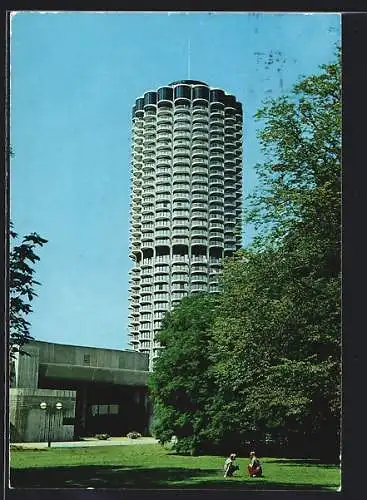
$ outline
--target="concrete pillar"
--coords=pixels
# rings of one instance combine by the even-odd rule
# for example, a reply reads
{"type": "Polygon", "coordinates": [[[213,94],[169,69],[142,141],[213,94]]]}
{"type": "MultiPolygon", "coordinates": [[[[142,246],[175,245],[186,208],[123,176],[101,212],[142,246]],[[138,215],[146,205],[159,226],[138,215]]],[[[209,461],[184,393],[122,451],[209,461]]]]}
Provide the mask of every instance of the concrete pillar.
{"type": "Polygon", "coordinates": [[[14,387],[19,388],[38,388],[39,356],[39,348],[33,345],[29,344],[23,347],[27,354],[20,355],[18,352],[15,359],[15,376],[14,387]]]}

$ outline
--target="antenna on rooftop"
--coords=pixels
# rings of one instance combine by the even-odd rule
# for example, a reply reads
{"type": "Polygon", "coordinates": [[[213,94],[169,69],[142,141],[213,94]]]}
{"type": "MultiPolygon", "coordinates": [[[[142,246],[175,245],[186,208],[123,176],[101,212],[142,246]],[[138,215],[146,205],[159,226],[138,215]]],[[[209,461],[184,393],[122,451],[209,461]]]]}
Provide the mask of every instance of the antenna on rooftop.
{"type": "Polygon", "coordinates": [[[191,41],[192,40],[188,39],[188,62],[187,60],[188,68],[188,79],[190,79],[191,62],[191,41]]]}

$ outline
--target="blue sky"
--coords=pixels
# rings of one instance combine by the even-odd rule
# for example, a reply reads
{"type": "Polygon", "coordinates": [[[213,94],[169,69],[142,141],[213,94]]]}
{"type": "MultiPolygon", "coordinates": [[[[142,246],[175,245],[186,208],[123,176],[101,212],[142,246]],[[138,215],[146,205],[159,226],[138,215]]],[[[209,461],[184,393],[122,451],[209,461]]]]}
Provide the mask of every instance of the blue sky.
{"type": "MultiPolygon", "coordinates": [[[[37,232],[50,241],[40,252],[41,260],[37,265],[37,279],[42,282],[31,319],[33,336],[38,340],[121,349],[129,348],[127,331],[128,299],[128,274],[131,264],[128,257],[131,129],[131,108],[136,98],[151,90],[175,80],[189,78],[201,80],[235,95],[244,105],[244,193],[248,196],[257,182],[253,166],[261,159],[253,116],[265,97],[275,97],[288,90],[300,76],[316,72],[319,65],[333,59],[334,44],[340,40],[340,16],[336,14],[181,13],[113,13],[63,12],[57,13],[21,12],[12,17],[11,25],[11,143],[16,155],[11,162],[11,217],[19,234],[37,232]],[[191,47],[190,66],[187,58],[189,38],[191,47]],[[272,53],[274,62],[268,64],[272,53]]],[[[249,243],[254,233],[250,226],[244,231],[244,246],[249,243]]]]}

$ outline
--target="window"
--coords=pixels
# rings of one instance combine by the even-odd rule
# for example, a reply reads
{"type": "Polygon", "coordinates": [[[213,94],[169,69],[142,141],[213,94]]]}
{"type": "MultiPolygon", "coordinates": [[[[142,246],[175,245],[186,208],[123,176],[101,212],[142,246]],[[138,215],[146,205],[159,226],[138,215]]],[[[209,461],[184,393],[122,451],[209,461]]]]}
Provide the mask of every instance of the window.
{"type": "Polygon", "coordinates": [[[90,365],[90,354],[84,354],[83,361],[84,365],[90,365]]]}
{"type": "Polygon", "coordinates": [[[74,425],[75,423],[75,419],[72,417],[64,417],[62,423],[62,425],[74,425]]]}
{"type": "Polygon", "coordinates": [[[92,405],[91,408],[91,412],[92,416],[103,415],[118,414],[119,410],[119,405],[117,404],[103,404],[99,405],[92,405]]]}

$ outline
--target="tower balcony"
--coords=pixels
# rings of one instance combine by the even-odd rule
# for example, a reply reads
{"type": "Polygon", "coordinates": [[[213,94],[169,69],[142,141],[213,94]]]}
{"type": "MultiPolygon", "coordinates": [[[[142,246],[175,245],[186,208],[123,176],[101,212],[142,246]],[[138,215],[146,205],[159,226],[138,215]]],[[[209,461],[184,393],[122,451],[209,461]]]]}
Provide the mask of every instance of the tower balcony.
{"type": "Polygon", "coordinates": [[[201,119],[195,118],[192,125],[192,131],[193,133],[198,132],[203,132],[207,134],[209,133],[209,129],[208,122],[207,120],[203,120],[201,119]]]}
{"type": "Polygon", "coordinates": [[[173,158],[173,171],[176,172],[177,167],[188,166],[190,166],[190,159],[182,156],[177,156],[173,158]]]}
{"type": "Polygon", "coordinates": [[[180,157],[184,159],[185,160],[189,158],[190,158],[190,150],[189,148],[177,147],[175,149],[174,147],[173,156],[174,160],[176,160],[180,157]]]}
{"type": "Polygon", "coordinates": [[[194,215],[194,212],[199,211],[205,211],[206,213],[207,207],[207,203],[200,201],[196,201],[198,202],[193,202],[191,205],[192,215],[194,215]]]}
{"type": "MultiPolygon", "coordinates": [[[[195,147],[195,150],[193,147],[192,152],[192,157],[193,161],[197,159],[208,159],[208,151],[202,148],[195,147]]],[[[207,164],[207,161],[206,162],[207,164]]]]}
{"type": "Polygon", "coordinates": [[[203,161],[196,161],[199,159],[197,158],[196,157],[195,162],[192,166],[192,173],[193,179],[195,175],[199,175],[208,174],[208,169],[207,162],[203,161]]]}
{"type": "Polygon", "coordinates": [[[198,126],[202,125],[208,129],[209,117],[207,114],[206,116],[201,114],[195,113],[197,114],[193,114],[192,120],[193,126],[198,125],[198,126]]]}
{"type": "Polygon", "coordinates": [[[158,108],[157,113],[157,118],[172,117],[173,115],[173,110],[170,108],[166,107],[162,108],[158,108]]]}
{"type": "Polygon", "coordinates": [[[191,284],[196,283],[208,284],[208,279],[207,274],[203,273],[203,274],[196,273],[198,274],[192,274],[191,277],[191,284]]]}
{"type": "Polygon", "coordinates": [[[184,129],[178,129],[180,130],[175,130],[174,137],[175,140],[186,139],[190,140],[191,138],[191,134],[188,130],[184,129]]]}
{"type": "Polygon", "coordinates": [[[172,245],[183,245],[188,246],[189,240],[189,238],[187,237],[172,237],[172,245]]]}
{"type": "Polygon", "coordinates": [[[188,292],[184,290],[185,291],[176,292],[172,293],[171,298],[171,302],[172,308],[176,307],[184,297],[188,295],[188,292]]]}
{"type": "Polygon", "coordinates": [[[227,125],[225,122],[224,129],[226,136],[227,134],[232,136],[236,137],[236,129],[234,125],[227,125]]]}
{"type": "Polygon", "coordinates": [[[155,265],[160,264],[158,265],[165,264],[170,264],[170,256],[168,255],[164,255],[160,256],[156,256],[155,259],[155,265]]]}
{"type": "Polygon", "coordinates": [[[213,239],[209,241],[209,248],[219,248],[223,249],[224,247],[224,241],[222,240],[217,239],[213,239]]]}
{"type": "Polygon", "coordinates": [[[159,271],[155,270],[154,281],[154,283],[163,284],[168,283],[169,281],[169,269],[167,265],[167,270],[168,271],[164,272],[160,270],[159,271]]]}
{"type": "Polygon", "coordinates": [[[142,244],[142,248],[152,248],[153,250],[154,246],[154,241],[150,240],[146,240],[148,241],[143,241],[142,244]]]}
{"type": "Polygon", "coordinates": [[[195,128],[197,129],[193,130],[191,138],[193,139],[191,140],[195,140],[198,139],[207,142],[209,137],[209,133],[208,130],[204,130],[203,128],[195,128]]]}
{"type": "Polygon", "coordinates": [[[208,243],[208,239],[203,237],[192,237],[191,240],[191,246],[207,246],[208,243]]]}
{"type": "Polygon", "coordinates": [[[206,283],[193,283],[190,288],[191,288],[191,293],[193,294],[197,293],[206,292],[208,287],[206,283]]]}
{"type": "MultiPolygon", "coordinates": [[[[206,210],[196,210],[196,211],[191,213],[191,220],[197,220],[195,219],[206,220],[208,217],[208,211],[206,210]]],[[[206,204],[205,205],[206,207],[206,204]]]]}
{"type": "Polygon", "coordinates": [[[191,117],[190,114],[183,112],[176,112],[174,115],[173,120],[174,124],[182,124],[190,126],[191,121],[191,117]]]}
{"type": "Polygon", "coordinates": [[[162,124],[167,124],[171,125],[173,121],[173,115],[168,113],[164,113],[166,114],[161,115],[163,114],[159,115],[159,116],[157,120],[157,125],[162,124]]]}
{"type": "MultiPolygon", "coordinates": [[[[166,161],[170,161],[172,155],[172,151],[171,147],[167,146],[162,146],[164,147],[157,148],[156,157],[158,162],[158,159],[162,159],[166,161]]],[[[157,166],[157,161],[156,164],[157,166]]]]}
{"type": "Polygon", "coordinates": [[[193,192],[191,195],[191,201],[192,203],[196,202],[200,202],[202,201],[206,203],[208,202],[208,195],[200,192],[193,192]]]}
{"type": "Polygon", "coordinates": [[[170,237],[168,234],[167,236],[159,235],[156,234],[155,237],[155,241],[156,245],[170,245],[170,237]]]}
{"type": "Polygon", "coordinates": [[[172,133],[172,126],[170,122],[167,121],[163,123],[159,122],[157,125],[156,129],[157,133],[161,134],[162,133],[167,135],[172,133]]]}
{"type": "Polygon", "coordinates": [[[208,234],[208,232],[207,228],[196,228],[191,230],[191,238],[207,238],[208,234]]]}
{"type": "Polygon", "coordinates": [[[223,127],[224,129],[224,122],[223,118],[215,116],[216,117],[211,116],[210,119],[211,130],[213,130],[213,126],[214,127],[216,127],[214,130],[218,130],[218,129],[223,127]]]}
{"type": "Polygon", "coordinates": [[[213,239],[223,240],[224,239],[224,235],[223,232],[219,231],[216,231],[210,230],[209,234],[209,238],[210,240],[213,239]]]}
{"type": "Polygon", "coordinates": [[[154,180],[154,176],[155,172],[154,165],[145,165],[143,168],[143,172],[142,179],[143,183],[149,181],[154,180]]]}
{"type": "Polygon", "coordinates": [[[171,278],[172,285],[174,283],[188,283],[189,281],[189,276],[188,272],[184,273],[179,273],[173,272],[171,278]]]}
{"type": "Polygon", "coordinates": [[[172,220],[172,227],[174,231],[178,231],[185,230],[189,228],[190,224],[189,218],[179,218],[181,219],[176,218],[172,220]]]}
{"type": "Polygon", "coordinates": [[[131,290],[138,291],[140,290],[140,286],[139,282],[133,281],[132,280],[130,286],[131,290]]]}
{"type": "Polygon", "coordinates": [[[167,219],[168,220],[170,219],[171,215],[169,211],[164,211],[156,210],[156,223],[157,223],[159,219],[159,223],[162,225],[163,225],[163,221],[166,221],[165,224],[167,224],[167,219]]]}
{"type": "Polygon", "coordinates": [[[207,265],[199,264],[200,263],[195,263],[195,264],[191,266],[191,273],[192,277],[193,275],[207,274],[208,270],[207,265]]]}
{"type": "Polygon", "coordinates": [[[226,243],[224,247],[224,251],[227,252],[235,252],[237,249],[235,244],[226,243]]]}
{"type": "MultiPolygon", "coordinates": [[[[159,303],[159,302],[163,303],[167,303],[169,300],[169,296],[168,292],[156,291],[158,292],[154,292],[153,302],[155,303],[159,303]]],[[[155,306],[154,309],[155,310],[156,310],[155,306]]]]}
{"type": "Polygon", "coordinates": [[[131,247],[131,251],[134,252],[140,251],[141,246],[140,242],[138,242],[134,243],[136,242],[132,243],[131,247]]]}
{"type": "Polygon", "coordinates": [[[189,190],[184,190],[180,191],[176,191],[173,195],[173,202],[176,203],[184,203],[189,199],[190,195],[190,194],[189,190]]]}
{"type": "MultiPolygon", "coordinates": [[[[153,267],[149,267],[142,269],[141,280],[148,280],[152,279],[153,277],[153,267]]],[[[147,282],[150,283],[149,281],[147,282]]]]}
{"type": "Polygon", "coordinates": [[[190,190],[190,183],[188,182],[184,182],[180,181],[182,182],[173,182],[172,189],[172,193],[175,193],[179,191],[185,191],[189,192],[190,190]]]}
{"type": "MultiPolygon", "coordinates": [[[[192,182],[191,187],[191,191],[192,195],[199,193],[203,194],[207,194],[208,192],[208,187],[207,183],[192,182]]],[[[194,196],[193,197],[194,199],[194,196]]]]}
{"type": "Polygon", "coordinates": [[[177,263],[177,262],[172,264],[172,273],[188,273],[188,263],[177,263]]]}
{"type": "Polygon", "coordinates": [[[179,133],[181,132],[186,134],[190,134],[191,127],[190,123],[184,123],[180,122],[174,124],[173,132],[174,136],[179,133]]]}
{"type": "Polygon", "coordinates": [[[222,185],[224,186],[223,180],[224,178],[224,172],[223,168],[215,168],[211,167],[210,169],[209,167],[209,177],[210,183],[215,183],[217,179],[222,182],[221,186],[222,185]]]}
{"type": "Polygon", "coordinates": [[[156,178],[157,184],[162,181],[170,181],[171,179],[171,168],[167,166],[158,166],[156,169],[156,178]]]}
{"type": "Polygon", "coordinates": [[[151,196],[149,195],[144,198],[143,196],[142,202],[143,210],[145,206],[148,206],[154,203],[154,196],[151,196]]]}
{"type": "Polygon", "coordinates": [[[176,103],[174,108],[175,110],[175,112],[180,112],[185,113],[189,115],[190,115],[190,108],[189,104],[177,103],[176,103]]]}
{"type": "Polygon", "coordinates": [[[185,263],[189,263],[189,256],[187,255],[173,254],[172,257],[172,262],[173,264],[178,263],[180,264],[185,263]]]}
{"type": "Polygon", "coordinates": [[[161,132],[157,134],[157,140],[156,145],[157,149],[161,147],[171,147],[172,145],[172,134],[170,133],[165,132],[161,132]]]}
{"type": "Polygon", "coordinates": [[[164,196],[166,199],[170,197],[171,192],[171,188],[170,184],[166,183],[168,184],[162,184],[156,187],[156,191],[157,195],[160,195],[165,194],[165,196],[164,196]]]}
{"type": "Polygon", "coordinates": [[[210,118],[212,119],[216,118],[220,118],[224,119],[224,116],[225,114],[223,109],[220,109],[216,107],[217,108],[211,108],[210,113],[210,118]]]}
{"type": "Polygon", "coordinates": [[[222,205],[213,205],[213,204],[209,206],[209,220],[213,219],[215,215],[217,215],[221,216],[221,220],[224,220],[224,209],[222,205]]]}
{"type": "Polygon", "coordinates": [[[189,234],[189,230],[186,225],[178,228],[176,226],[172,231],[172,237],[173,239],[188,238],[189,234]]]}
{"type": "Polygon", "coordinates": [[[142,295],[140,299],[141,311],[151,311],[152,307],[152,294],[150,293],[151,294],[142,295]]]}

